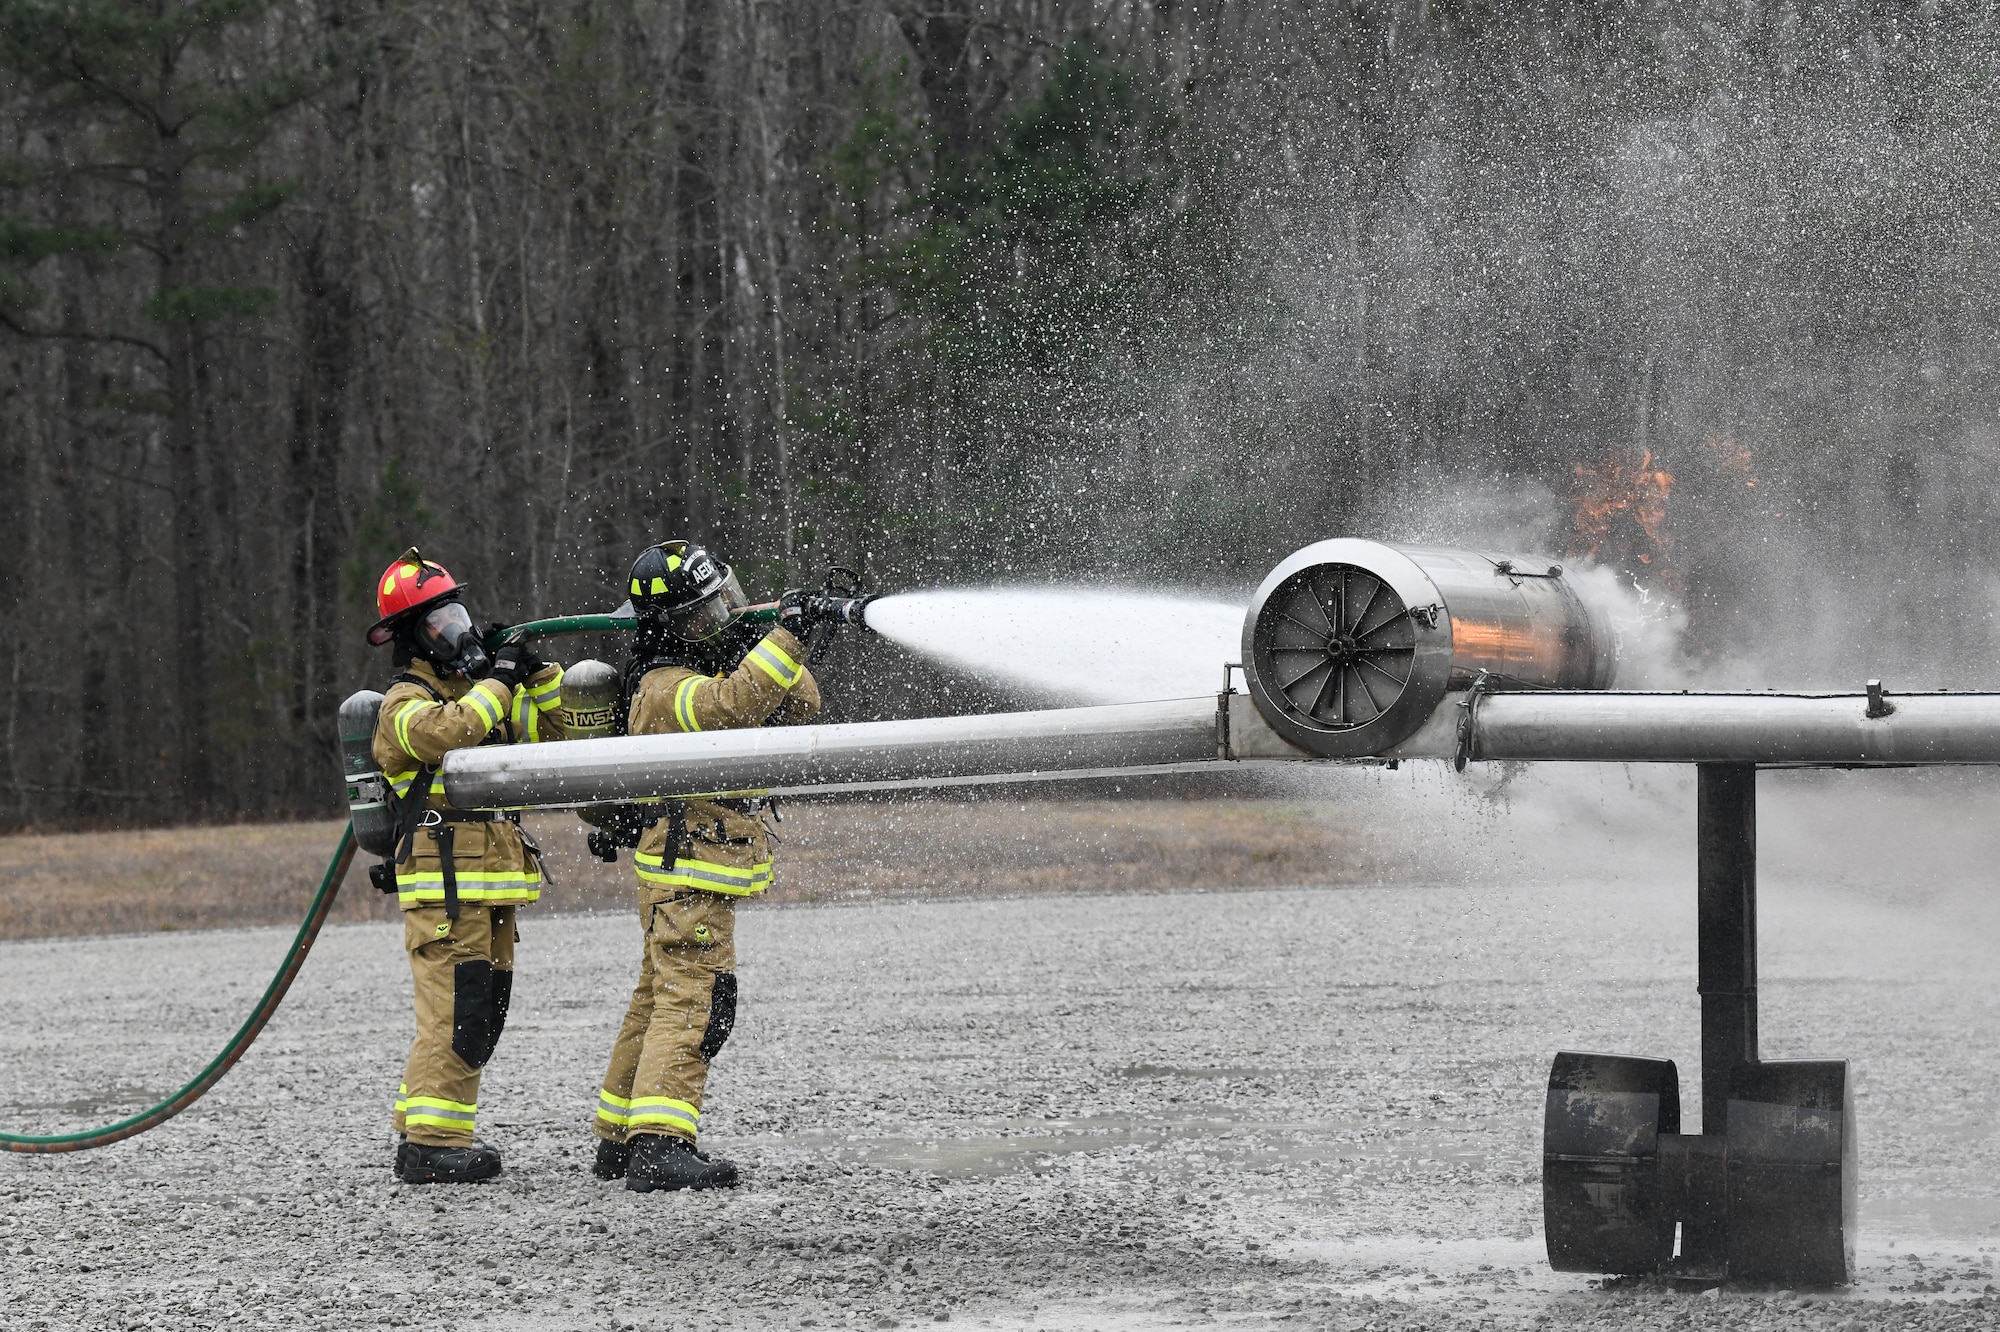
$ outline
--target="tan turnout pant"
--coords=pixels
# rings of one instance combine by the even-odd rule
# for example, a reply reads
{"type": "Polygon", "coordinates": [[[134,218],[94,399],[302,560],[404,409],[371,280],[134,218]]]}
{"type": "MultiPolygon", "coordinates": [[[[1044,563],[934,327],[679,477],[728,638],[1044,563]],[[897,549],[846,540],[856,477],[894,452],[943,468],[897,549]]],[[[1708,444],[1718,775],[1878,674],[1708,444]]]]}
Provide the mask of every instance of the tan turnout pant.
{"type": "Polygon", "coordinates": [[[600,1095],[594,1127],[600,1137],[616,1142],[647,1133],[696,1138],[709,1061],[720,1050],[734,1024],[736,999],[733,898],[699,891],[666,892],[642,886],[638,908],[645,935],[640,974],[616,1041],[600,1095]]]}
{"type": "Polygon", "coordinates": [[[502,1030],[510,1000],[517,932],[514,907],[464,903],[457,922],[449,921],[442,906],[405,910],[405,941],[413,973],[417,1029],[394,1110],[395,1129],[414,1143],[433,1146],[464,1146],[473,1139],[481,1070],[490,1058],[502,1030]]]}

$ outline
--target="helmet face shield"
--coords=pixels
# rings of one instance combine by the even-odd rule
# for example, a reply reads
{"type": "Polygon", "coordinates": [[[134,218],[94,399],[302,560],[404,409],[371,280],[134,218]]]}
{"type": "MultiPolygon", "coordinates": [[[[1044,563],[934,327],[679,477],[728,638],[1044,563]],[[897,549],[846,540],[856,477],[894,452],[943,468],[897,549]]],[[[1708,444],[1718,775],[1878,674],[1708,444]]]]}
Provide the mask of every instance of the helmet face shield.
{"type": "Polygon", "coordinates": [[[733,624],[742,608],[748,603],[733,569],[725,566],[722,585],[709,595],[691,605],[671,613],[667,618],[669,631],[681,641],[693,643],[708,642],[733,624]]]}

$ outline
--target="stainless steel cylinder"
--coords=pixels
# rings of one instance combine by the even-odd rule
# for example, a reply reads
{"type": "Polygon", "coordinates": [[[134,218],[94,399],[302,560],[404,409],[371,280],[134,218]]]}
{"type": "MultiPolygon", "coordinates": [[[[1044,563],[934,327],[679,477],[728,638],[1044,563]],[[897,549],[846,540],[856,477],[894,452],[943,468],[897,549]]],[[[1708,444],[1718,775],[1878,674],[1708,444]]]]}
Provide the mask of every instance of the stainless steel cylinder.
{"type": "Polygon", "coordinates": [[[1611,684],[1615,662],[1609,629],[1564,578],[1560,566],[1544,559],[1338,538],[1307,546],[1276,566],[1258,589],[1245,616],[1241,655],[1250,694],[1270,726],[1291,743],[1324,757],[1355,758],[1380,754],[1416,733],[1454,687],[1462,688],[1483,670],[1517,683],[1568,689],[1602,689],[1611,684]]]}
{"type": "Polygon", "coordinates": [[[397,818],[388,796],[388,789],[373,754],[373,742],[384,694],[366,689],[347,697],[336,714],[344,779],[356,843],[366,852],[380,857],[393,851],[397,818]]]}

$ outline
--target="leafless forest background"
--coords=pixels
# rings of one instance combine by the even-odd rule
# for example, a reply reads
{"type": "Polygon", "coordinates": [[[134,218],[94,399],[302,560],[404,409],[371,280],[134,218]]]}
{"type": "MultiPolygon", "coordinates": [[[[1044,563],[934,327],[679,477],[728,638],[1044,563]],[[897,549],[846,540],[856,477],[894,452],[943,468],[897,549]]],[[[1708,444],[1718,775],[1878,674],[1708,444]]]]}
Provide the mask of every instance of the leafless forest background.
{"type": "Polygon", "coordinates": [[[636,547],[675,532],[709,537],[765,592],[839,560],[887,584],[1058,577],[1237,586],[1303,539],[1339,533],[1541,543],[1605,561],[1690,606],[1690,654],[1754,661],[1779,684],[1865,667],[1906,685],[1991,683],[1999,162],[1993,5],[1722,0],[1151,0],[568,0],[0,0],[0,464],[8,486],[0,824],[331,814],[337,700],[385,670],[361,645],[372,573],[413,540],[471,580],[490,619],[602,608],[636,547]]]}

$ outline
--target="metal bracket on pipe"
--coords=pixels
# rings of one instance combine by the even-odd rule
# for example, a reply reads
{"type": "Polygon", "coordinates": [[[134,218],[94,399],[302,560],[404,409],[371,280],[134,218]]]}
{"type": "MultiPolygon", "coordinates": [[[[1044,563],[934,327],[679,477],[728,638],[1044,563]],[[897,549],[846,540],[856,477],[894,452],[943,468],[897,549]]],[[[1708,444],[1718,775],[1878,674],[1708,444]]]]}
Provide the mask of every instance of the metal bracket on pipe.
{"type": "Polygon", "coordinates": [[[1499,559],[1492,562],[1496,572],[1511,579],[1538,578],[1555,579],[1563,576],[1563,567],[1558,564],[1549,564],[1545,572],[1537,572],[1521,568],[1511,559],[1499,559]]]}
{"type": "Polygon", "coordinates": [[[1492,675],[1488,670],[1481,670],[1457,705],[1461,713],[1457,730],[1457,744],[1453,759],[1454,771],[1462,773],[1473,756],[1476,743],[1477,711],[1480,699],[1490,686],[1492,675]]]}
{"type": "Polygon", "coordinates": [[[1217,696],[1216,737],[1217,758],[1222,761],[1231,761],[1234,757],[1231,740],[1231,699],[1237,695],[1233,682],[1233,673],[1242,670],[1242,662],[1224,663],[1224,678],[1222,688],[1217,696]]]}

